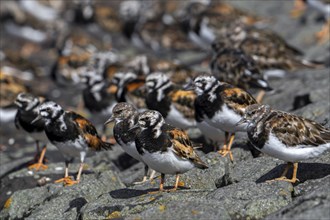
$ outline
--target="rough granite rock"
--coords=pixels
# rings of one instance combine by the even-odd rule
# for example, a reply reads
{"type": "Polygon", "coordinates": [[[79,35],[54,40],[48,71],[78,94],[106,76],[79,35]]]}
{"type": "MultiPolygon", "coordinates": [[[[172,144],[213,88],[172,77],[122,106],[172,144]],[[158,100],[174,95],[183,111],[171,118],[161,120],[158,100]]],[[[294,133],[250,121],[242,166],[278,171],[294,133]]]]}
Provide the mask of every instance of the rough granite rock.
{"type": "Polygon", "coordinates": [[[185,202],[179,201],[170,201],[164,205],[154,206],[144,211],[138,215],[133,215],[125,219],[135,220],[133,219],[159,219],[161,215],[161,219],[197,219],[195,220],[202,219],[220,219],[227,220],[231,219],[227,211],[223,206],[221,202],[216,200],[202,199],[196,199],[198,200],[186,201],[185,202]]]}
{"type": "MultiPolygon", "coordinates": [[[[86,204],[81,210],[81,216],[83,220],[100,219],[108,218],[116,213],[117,217],[125,217],[136,216],[137,218],[141,218],[140,213],[150,210],[156,210],[160,207],[166,206],[172,202],[179,204],[186,204],[192,200],[196,203],[200,203],[200,210],[206,209],[208,210],[209,205],[203,205],[205,201],[205,197],[211,190],[180,190],[174,193],[172,192],[165,192],[152,194],[148,194],[153,190],[140,190],[129,188],[122,188],[124,189],[115,190],[100,196],[97,201],[86,204]]],[[[178,213],[177,217],[180,218],[182,212],[181,208],[174,207],[170,210],[174,213],[178,213]]],[[[213,201],[221,208],[221,205],[218,201],[213,201]]]]}
{"type": "Polygon", "coordinates": [[[308,219],[330,219],[330,190],[329,192],[330,184],[330,180],[329,176],[324,178],[317,181],[313,181],[312,189],[309,189],[307,194],[298,197],[289,205],[274,213],[266,217],[265,219],[308,219]]]}
{"type": "Polygon", "coordinates": [[[206,199],[214,199],[222,202],[223,205],[233,219],[244,219],[248,218],[253,219],[259,219],[264,217],[271,213],[276,211],[281,208],[288,205],[292,200],[291,194],[293,190],[292,184],[285,182],[259,183],[255,183],[254,181],[243,181],[238,183],[234,184],[218,189],[214,192],[209,193],[206,199]]]}
{"type": "MultiPolygon", "coordinates": [[[[237,132],[233,147],[234,163],[229,162],[228,157],[223,158],[217,153],[209,153],[200,157],[211,167],[206,170],[194,169],[182,175],[181,179],[188,189],[184,187],[176,192],[149,194],[159,188],[159,178],[141,185],[132,185],[132,182],[141,180],[143,175],[143,165],[125,154],[119,146],[115,145],[112,151],[102,152],[87,158],[88,170],[82,175],[82,181],[79,185],[68,187],[48,182],[45,186],[38,187],[38,180],[44,177],[49,177],[51,182],[63,176],[63,157],[54,147],[50,147],[45,156],[49,159],[49,170],[36,173],[27,171],[24,163],[34,156],[35,147],[33,142],[17,132],[13,123],[0,127],[1,138],[0,143],[1,186],[0,195],[0,206],[5,205],[0,214],[0,219],[107,219],[114,218],[137,219],[302,219],[330,219],[330,151],[317,158],[301,162],[298,169],[298,183],[276,182],[264,182],[279,176],[284,168],[285,162],[262,154],[255,158],[251,155],[251,150],[246,143],[246,134],[237,132]]],[[[270,85],[276,90],[266,94],[263,102],[277,109],[291,112],[322,123],[330,119],[330,68],[303,69],[288,73],[282,78],[270,78],[270,85]]],[[[290,18],[293,1],[267,1],[253,0],[229,1],[233,5],[257,15],[269,18],[270,22],[266,26],[280,34],[286,41],[304,52],[304,58],[329,62],[330,53],[328,41],[324,46],[315,42],[314,33],[321,29],[321,24],[314,21],[317,13],[309,10],[305,26],[299,20],[290,18]]],[[[205,56],[206,52],[199,54],[190,51],[180,54],[175,52],[165,56],[189,62],[191,58],[205,56]]],[[[61,96],[55,100],[62,100],[66,96],[75,104],[78,100],[77,91],[61,91],[61,96]]],[[[174,176],[167,175],[165,187],[170,190],[174,183],[174,176]]],[[[131,55],[137,52],[126,44],[122,51],[131,55]]],[[[47,82],[42,86],[53,93],[54,84],[47,82]]],[[[78,170],[78,162],[69,167],[73,175],[78,170]]],[[[51,69],[50,61],[40,65],[47,70],[51,69]]],[[[206,69],[198,63],[193,68],[206,69]]],[[[196,136],[199,133],[195,130],[190,132],[196,136]]],[[[330,122],[324,126],[330,127],[330,122]]],[[[290,170],[288,177],[293,174],[290,170]]],[[[57,92],[62,89],[55,88],[57,92]]]]}
{"type": "Polygon", "coordinates": [[[109,170],[101,173],[98,173],[86,175],[82,175],[82,179],[80,184],[69,187],[63,187],[62,184],[51,184],[38,188],[27,189],[15,192],[9,199],[3,210],[0,214],[0,218],[7,218],[11,219],[29,217],[36,219],[76,219],[77,214],[82,206],[89,202],[96,200],[101,194],[124,187],[124,185],[120,180],[115,172],[109,170]]]}

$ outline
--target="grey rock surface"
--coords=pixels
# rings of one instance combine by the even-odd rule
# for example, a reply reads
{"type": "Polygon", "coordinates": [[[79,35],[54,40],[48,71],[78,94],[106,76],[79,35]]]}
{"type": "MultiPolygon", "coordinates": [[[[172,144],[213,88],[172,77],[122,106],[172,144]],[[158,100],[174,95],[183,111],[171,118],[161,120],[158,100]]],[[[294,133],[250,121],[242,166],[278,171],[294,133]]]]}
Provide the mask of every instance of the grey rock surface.
{"type": "Polygon", "coordinates": [[[216,191],[209,194],[206,198],[214,199],[222,202],[222,203],[232,218],[236,219],[245,218],[258,219],[262,218],[283,207],[288,205],[292,201],[291,194],[293,188],[291,184],[285,182],[263,183],[258,184],[254,182],[250,181],[244,181],[239,183],[230,185],[216,190],[216,191]]]}
{"type": "MultiPolygon", "coordinates": [[[[132,183],[142,180],[144,165],[129,157],[117,144],[111,151],[98,153],[86,159],[86,168],[80,184],[67,187],[52,182],[62,177],[64,164],[62,155],[52,146],[46,154],[49,169],[45,171],[33,172],[26,169],[26,164],[35,154],[35,144],[17,132],[13,124],[0,127],[1,134],[6,138],[0,140],[1,153],[0,158],[1,171],[0,206],[0,219],[109,219],[114,218],[137,219],[330,219],[330,152],[325,153],[319,157],[301,162],[298,168],[298,183],[292,184],[285,182],[265,182],[280,176],[285,166],[285,162],[262,154],[258,155],[247,145],[246,134],[238,132],[232,149],[234,158],[233,164],[228,157],[224,158],[214,152],[204,154],[200,152],[201,157],[210,167],[206,170],[194,169],[180,176],[180,180],[185,184],[176,192],[155,193],[159,186],[159,173],[153,181],[138,185],[132,183]],[[41,187],[39,181],[46,178],[41,187]],[[15,136],[14,141],[10,135],[15,136]]],[[[282,78],[270,78],[270,84],[276,91],[266,94],[263,102],[277,109],[291,112],[322,123],[330,119],[330,68],[312,69],[303,69],[288,73],[282,78]]],[[[267,27],[277,32],[291,44],[303,51],[307,59],[323,60],[330,57],[329,50],[329,41],[324,45],[315,44],[314,33],[320,29],[321,25],[312,19],[317,14],[311,10],[305,26],[289,16],[294,1],[283,1],[237,0],[228,2],[240,8],[261,16],[269,17],[271,21],[267,27]]],[[[167,174],[165,185],[168,190],[173,186],[175,177],[167,174]]],[[[70,166],[70,174],[75,176],[79,165],[77,161],[70,166]]],[[[181,60],[189,61],[190,57],[200,55],[182,54],[181,60]]],[[[290,170],[287,177],[293,175],[290,170]]],[[[330,122],[324,126],[330,127],[330,122]]]]}
{"type": "Polygon", "coordinates": [[[17,191],[11,196],[8,203],[1,213],[0,217],[12,219],[18,218],[29,217],[35,219],[75,219],[81,207],[88,202],[96,200],[101,194],[124,187],[124,185],[120,180],[115,172],[110,170],[99,173],[91,174],[82,176],[81,184],[68,187],[63,187],[62,184],[49,184],[45,186],[17,191]]]}
{"type": "Polygon", "coordinates": [[[288,219],[292,218],[297,219],[329,219],[330,215],[330,193],[329,189],[330,185],[330,180],[329,176],[324,178],[317,181],[313,181],[313,186],[310,186],[305,194],[296,198],[291,204],[274,213],[270,215],[264,219],[288,219]],[[318,183],[322,182],[322,184],[318,183]]]}

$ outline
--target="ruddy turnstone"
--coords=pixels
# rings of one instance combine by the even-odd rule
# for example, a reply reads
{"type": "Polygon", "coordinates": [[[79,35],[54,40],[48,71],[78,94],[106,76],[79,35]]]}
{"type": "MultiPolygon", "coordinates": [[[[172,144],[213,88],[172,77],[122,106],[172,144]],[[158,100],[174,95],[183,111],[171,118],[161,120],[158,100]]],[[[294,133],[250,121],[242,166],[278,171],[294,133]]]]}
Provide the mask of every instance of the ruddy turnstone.
{"type": "MultiPolygon", "coordinates": [[[[137,160],[143,162],[141,157],[136,148],[135,142],[135,138],[137,133],[138,132],[129,130],[136,124],[139,114],[137,109],[131,104],[124,102],[116,104],[112,112],[112,116],[104,124],[112,123],[114,120],[115,124],[113,128],[113,133],[117,143],[122,147],[124,151],[137,160]]],[[[147,181],[148,167],[149,166],[145,165],[145,173],[142,182],[137,182],[134,184],[141,183],[147,181]]],[[[150,177],[150,181],[153,177],[154,173],[150,177]]]]}
{"type": "Polygon", "coordinates": [[[296,115],[281,111],[272,109],[267,105],[254,104],[246,108],[243,118],[237,124],[247,124],[247,131],[249,139],[256,148],[262,152],[287,162],[287,166],[282,174],[282,176],[273,180],[282,180],[294,183],[298,180],[296,176],[297,175],[298,163],[299,161],[317,157],[325,151],[330,149],[330,130],[316,122],[296,115]],[[291,165],[293,165],[293,175],[291,179],[285,177],[291,165]]]}
{"type": "Polygon", "coordinates": [[[287,70],[294,70],[304,68],[318,68],[323,67],[322,63],[316,61],[312,61],[302,58],[302,52],[290,45],[279,35],[269,30],[252,27],[241,26],[234,26],[230,29],[221,37],[217,38],[213,44],[213,51],[220,50],[224,47],[234,48],[239,49],[249,55],[262,70],[276,69],[287,70]]]}
{"type": "Polygon", "coordinates": [[[74,112],[64,111],[61,106],[52,101],[46,101],[38,107],[39,113],[32,123],[34,123],[43,118],[45,125],[45,132],[50,142],[58,148],[65,158],[66,167],[65,170],[65,177],[54,182],[64,182],[65,185],[71,185],[79,183],[85,158],[90,151],[99,151],[103,149],[107,150],[111,149],[111,144],[102,141],[92,123],[83,117],[74,112]],[[80,157],[80,165],[76,180],[73,180],[69,175],[69,163],[76,157],[80,157]]]}
{"type": "Polygon", "coordinates": [[[98,48],[95,43],[95,40],[85,34],[81,33],[80,35],[77,34],[81,32],[74,33],[76,34],[66,36],[61,42],[61,40],[57,43],[58,55],[57,59],[52,68],[51,73],[52,78],[58,85],[62,86],[66,86],[79,85],[81,81],[81,75],[86,71],[91,58],[93,54],[95,54],[98,48]]]}
{"type": "Polygon", "coordinates": [[[132,104],[138,108],[139,110],[144,109],[146,109],[145,96],[145,91],[144,87],[145,83],[145,77],[144,75],[140,76],[132,72],[127,71],[129,72],[118,72],[114,74],[112,81],[113,84],[117,86],[116,97],[117,102],[127,102],[132,104]]]}
{"type": "Polygon", "coordinates": [[[228,28],[234,24],[237,25],[251,26],[260,21],[262,21],[262,19],[238,9],[226,3],[220,2],[202,3],[204,2],[194,2],[187,7],[187,13],[190,21],[188,21],[190,30],[189,35],[190,39],[199,45],[203,47],[213,42],[217,37],[221,36],[226,33],[228,28]]]}
{"type": "Polygon", "coordinates": [[[293,17],[297,17],[301,15],[306,9],[307,8],[312,8],[315,10],[319,11],[324,17],[326,21],[322,29],[318,32],[315,35],[319,43],[323,43],[327,42],[330,38],[330,1],[328,0],[295,0],[294,4],[294,8],[291,12],[291,13],[293,17]]]}
{"type": "Polygon", "coordinates": [[[213,75],[202,74],[195,79],[186,89],[194,89],[197,95],[195,103],[195,112],[196,116],[202,119],[212,127],[218,128],[225,132],[225,143],[223,147],[219,152],[222,156],[229,154],[231,160],[233,161],[231,150],[230,150],[235,136],[235,132],[246,131],[246,126],[242,125],[237,126],[237,123],[242,117],[247,106],[257,103],[255,99],[247,92],[230,84],[218,81],[213,75]],[[228,142],[228,135],[230,134],[229,144],[228,142]]]}
{"type": "MultiPolygon", "coordinates": [[[[106,120],[108,116],[112,114],[112,110],[117,102],[115,97],[118,89],[118,87],[114,84],[108,80],[103,78],[103,76],[92,71],[86,71],[82,76],[82,81],[86,84],[86,88],[83,91],[83,101],[84,105],[95,118],[101,118],[102,121],[106,120]]],[[[103,125],[102,132],[102,140],[106,140],[106,126],[103,125]]]]}
{"type": "Polygon", "coordinates": [[[208,168],[207,166],[199,157],[192,146],[192,144],[187,135],[184,131],[166,124],[164,119],[160,113],[151,109],[140,114],[136,125],[130,130],[140,129],[140,131],[137,135],[135,141],[137,149],[143,161],[151,168],[161,173],[161,179],[159,191],[163,191],[164,189],[165,174],[176,174],[176,181],[173,190],[178,189],[179,179],[179,175],[188,171],[196,167],[202,169],[208,168]]]}
{"type": "Polygon", "coordinates": [[[224,48],[218,49],[218,44],[214,50],[214,55],[210,63],[211,72],[218,80],[223,81],[246,90],[250,88],[255,88],[263,90],[257,96],[256,100],[260,103],[264,94],[264,91],[268,91],[272,90],[264,76],[262,72],[252,58],[241,50],[232,48],[224,48]]]}
{"type": "Polygon", "coordinates": [[[15,103],[18,108],[17,113],[15,119],[15,124],[17,129],[22,129],[35,140],[37,149],[37,153],[35,158],[39,157],[37,163],[33,164],[28,167],[30,169],[36,169],[37,171],[40,169],[44,170],[48,167],[43,163],[47,145],[48,141],[47,137],[44,130],[44,122],[41,120],[33,124],[31,123],[38,115],[38,107],[46,100],[43,98],[34,96],[28,93],[19,93],[16,98],[15,103]],[[40,153],[39,141],[46,145],[44,145],[40,153]]]}
{"type": "Polygon", "coordinates": [[[186,129],[197,126],[196,125],[194,107],[194,103],[196,96],[193,91],[184,91],[183,89],[175,88],[175,85],[171,81],[169,77],[163,73],[159,72],[155,72],[147,76],[146,81],[146,91],[147,89],[146,101],[147,107],[152,110],[156,110],[160,112],[168,124],[182,129],[186,129]]]}
{"type": "Polygon", "coordinates": [[[144,55],[140,55],[133,58],[126,66],[128,69],[139,76],[139,78],[147,75],[153,72],[162,72],[169,76],[172,82],[179,85],[184,85],[189,82],[198,75],[198,72],[181,63],[177,60],[160,59],[155,57],[151,57],[144,55]]]}

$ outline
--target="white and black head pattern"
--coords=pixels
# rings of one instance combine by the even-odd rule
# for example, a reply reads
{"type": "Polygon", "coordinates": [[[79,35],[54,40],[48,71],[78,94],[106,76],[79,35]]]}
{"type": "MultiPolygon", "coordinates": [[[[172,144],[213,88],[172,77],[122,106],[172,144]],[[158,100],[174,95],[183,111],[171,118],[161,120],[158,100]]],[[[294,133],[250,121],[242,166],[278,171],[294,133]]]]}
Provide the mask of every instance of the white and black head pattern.
{"type": "Polygon", "coordinates": [[[19,109],[21,109],[25,111],[30,111],[38,105],[40,104],[39,99],[31,94],[27,93],[19,93],[16,98],[15,103],[19,109]]]}
{"type": "Polygon", "coordinates": [[[89,69],[81,75],[81,82],[86,84],[88,88],[92,88],[94,86],[103,82],[104,80],[103,76],[99,74],[97,74],[94,70],[90,69],[89,69]]]}
{"type": "Polygon", "coordinates": [[[220,83],[215,77],[211,75],[204,74],[195,78],[194,82],[193,80],[193,85],[196,93],[198,96],[202,95],[205,93],[210,93],[210,96],[212,96],[214,92],[213,89],[215,89],[218,87],[215,85],[220,85],[220,83]]]}
{"type": "Polygon", "coordinates": [[[107,67],[109,65],[117,62],[120,60],[118,54],[112,51],[105,51],[107,52],[101,51],[103,52],[97,52],[93,54],[89,61],[88,66],[89,68],[93,69],[96,73],[97,74],[102,75],[107,67]]]}
{"type": "Polygon", "coordinates": [[[158,138],[161,134],[161,128],[165,123],[163,116],[157,111],[152,110],[148,110],[140,114],[138,119],[137,124],[142,130],[150,129],[152,130],[154,134],[154,138],[158,138]]]}
{"type": "Polygon", "coordinates": [[[38,109],[39,111],[39,115],[45,120],[46,124],[46,125],[59,118],[65,113],[61,106],[56,103],[52,101],[47,101],[40,105],[38,109]]]}
{"type": "Polygon", "coordinates": [[[123,95],[125,88],[126,84],[133,81],[133,80],[137,79],[137,75],[132,72],[118,72],[114,74],[112,81],[113,84],[117,86],[118,90],[117,89],[116,96],[119,101],[120,99],[123,95]]]}
{"type": "Polygon", "coordinates": [[[150,93],[154,92],[158,92],[157,99],[159,102],[163,99],[164,95],[164,91],[172,86],[172,83],[167,75],[161,72],[156,72],[147,76],[146,80],[146,84],[147,92],[150,93]]]}
{"type": "Polygon", "coordinates": [[[133,58],[127,65],[128,68],[132,70],[136,73],[139,74],[146,75],[150,73],[150,68],[148,62],[148,57],[145,55],[140,55],[133,58]]]}
{"type": "Polygon", "coordinates": [[[243,122],[248,124],[248,127],[253,126],[263,119],[264,118],[270,113],[271,109],[269,105],[254,104],[249,106],[245,109],[245,111],[242,121],[243,119],[243,122]]]}

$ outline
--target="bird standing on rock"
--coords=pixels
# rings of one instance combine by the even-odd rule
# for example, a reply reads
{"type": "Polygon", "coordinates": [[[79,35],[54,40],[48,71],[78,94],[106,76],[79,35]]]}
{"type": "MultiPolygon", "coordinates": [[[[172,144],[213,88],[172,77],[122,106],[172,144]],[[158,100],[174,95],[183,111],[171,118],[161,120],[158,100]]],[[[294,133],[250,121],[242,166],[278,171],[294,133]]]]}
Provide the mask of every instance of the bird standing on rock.
{"type": "Polygon", "coordinates": [[[330,150],[330,130],[313,121],[296,115],[281,111],[271,109],[269,105],[264,105],[254,104],[246,108],[245,113],[243,117],[238,124],[247,124],[247,131],[249,139],[254,146],[259,150],[273,157],[278,158],[287,162],[287,166],[281,176],[281,177],[273,179],[294,183],[299,180],[297,178],[298,163],[299,161],[317,157],[327,150],[330,150]],[[285,176],[292,165],[293,165],[293,175],[291,179],[289,179],[285,176]]]}
{"type": "Polygon", "coordinates": [[[233,161],[233,157],[231,152],[231,148],[236,132],[246,131],[246,126],[238,126],[237,123],[243,116],[246,107],[252,104],[256,104],[258,102],[249,93],[241,89],[230,84],[218,81],[215,77],[207,74],[203,74],[194,79],[194,81],[185,89],[194,89],[197,95],[195,103],[195,111],[196,116],[208,123],[212,127],[220,129],[225,132],[225,143],[223,147],[219,152],[222,156],[229,154],[231,161],[233,161]],[[228,144],[228,135],[231,134],[231,135],[228,144]]]}
{"type": "MultiPolygon", "coordinates": [[[[115,105],[112,112],[112,116],[104,123],[107,124],[115,121],[115,124],[113,128],[113,133],[117,143],[124,149],[124,151],[137,160],[143,162],[141,157],[136,148],[135,139],[137,131],[130,131],[131,128],[136,124],[139,114],[138,110],[134,106],[126,102],[122,102],[115,105]]],[[[143,183],[147,181],[148,167],[145,163],[145,171],[143,179],[141,182],[135,182],[135,184],[143,183]]],[[[155,173],[154,171],[150,176],[150,180],[152,180],[155,173]]]]}
{"type": "Polygon", "coordinates": [[[47,101],[38,107],[39,113],[32,123],[34,123],[41,119],[43,119],[45,123],[45,132],[50,142],[58,148],[65,158],[66,167],[65,170],[65,177],[54,182],[64,182],[65,185],[72,185],[80,182],[81,175],[85,158],[90,151],[99,151],[103,149],[107,150],[111,149],[111,144],[102,141],[93,125],[88,120],[74,112],[64,111],[60,105],[52,101],[47,101]],[[69,163],[76,157],[80,157],[80,165],[76,180],[73,180],[69,175],[69,163]]]}
{"type": "Polygon", "coordinates": [[[22,129],[28,133],[36,142],[37,149],[37,153],[35,158],[39,157],[37,163],[33,164],[28,167],[30,169],[36,169],[37,171],[40,169],[44,170],[47,169],[47,165],[43,164],[45,154],[46,150],[46,144],[48,140],[44,130],[45,126],[43,121],[39,121],[33,124],[32,125],[32,121],[38,116],[38,107],[43,103],[44,99],[40,97],[40,98],[28,93],[19,93],[15,101],[15,103],[18,108],[17,113],[15,119],[15,124],[17,129],[22,129]],[[42,149],[41,154],[40,152],[39,141],[45,144],[42,149]]]}
{"type": "Polygon", "coordinates": [[[193,91],[185,91],[176,87],[171,81],[169,77],[161,72],[156,72],[147,76],[146,81],[146,91],[147,89],[146,101],[147,107],[152,110],[156,110],[160,112],[165,119],[167,123],[182,129],[186,129],[197,126],[196,125],[194,110],[194,103],[196,96],[193,91]]]}
{"type": "Polygon", "coordinates": [[[176,181],[173,190],[177,190],[179,183],[179,175],[188,171],[196,167],[202,169],[208,168],[207,166],[199,157],[192,146],[192,144],[187,135],[184,131],[166,124],[164,119],[158,111],[149,110],[141,113],[135,126],[130,130],[139,129],[141,130],[137,135],[135,141],[137,149],[143,161],[151,168],[161,173],[161,181],[159,191],[164,191],[165,174],[176,174],[176,181]]]}

